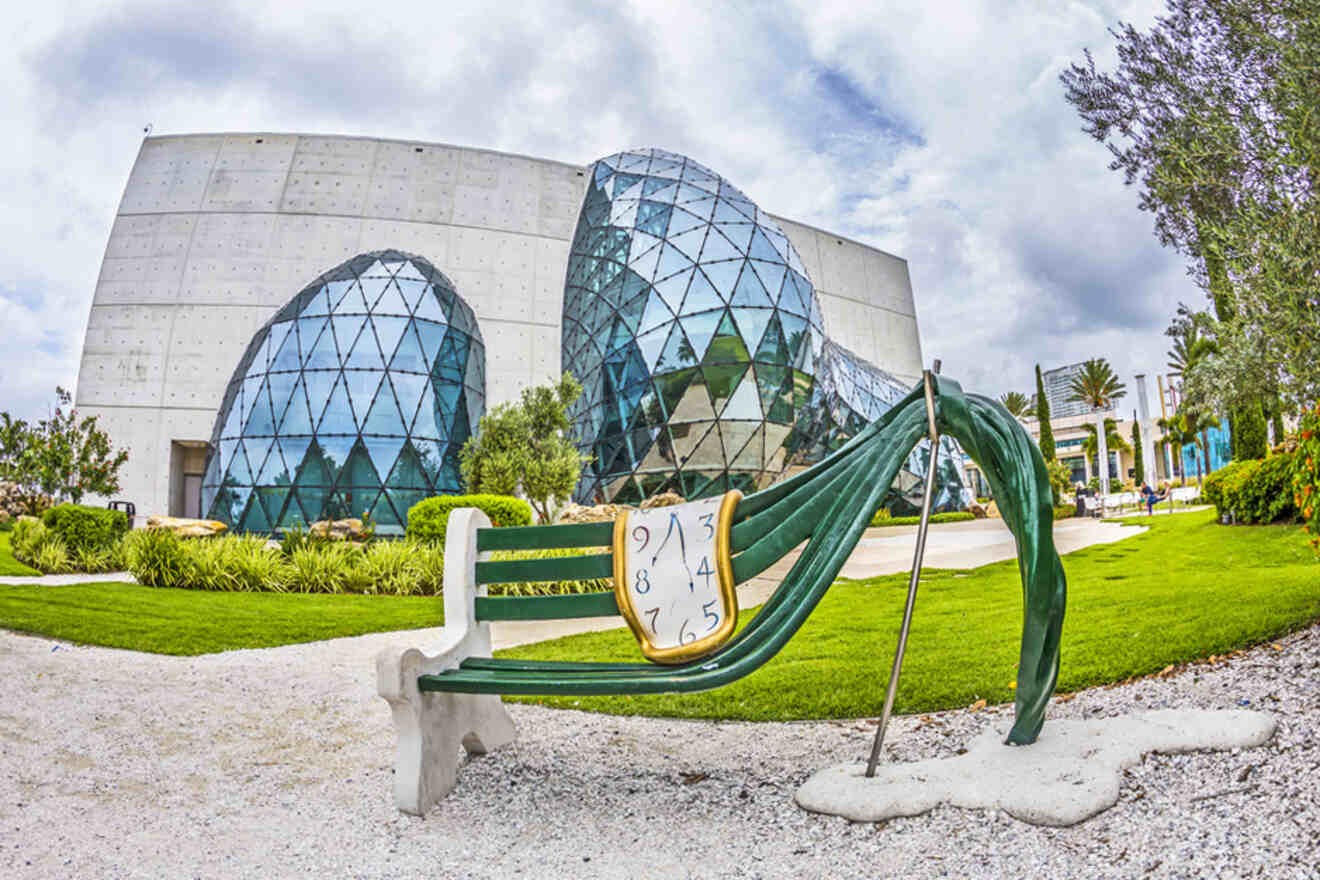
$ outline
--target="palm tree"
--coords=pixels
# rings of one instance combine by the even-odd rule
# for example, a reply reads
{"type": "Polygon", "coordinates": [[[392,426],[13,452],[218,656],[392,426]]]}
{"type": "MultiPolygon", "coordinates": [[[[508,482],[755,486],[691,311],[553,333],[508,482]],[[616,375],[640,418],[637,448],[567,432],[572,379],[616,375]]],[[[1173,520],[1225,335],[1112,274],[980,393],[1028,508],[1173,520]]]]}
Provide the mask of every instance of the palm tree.
{"type": "Polygon", "coordinates": [[[1183,409],[1178,412],[1171,418],[1157,420],[1158,425],[1164,433],[1166,442],[1174,444],[1180,456],[1183,447],[1190,444],[1201,451],[1201,458],[1193,456],[1197,467],[1198,485],[1202,485],[1203,473],[1209,473],[1208,456],[1208,428],[1220,426],[1219,420],[1210,414],[1183,409]]]}
{"type": "MultiPolygon", "coordinates": [[[[1096,414],[1098,424],[1101,412],[1112,408],[1115,401],[1126,394],[1124,383],[1119,382],[1111,366],[1105,358],[1083,361],[1080,372],[1074,375],[1069,385],[1072,400],[1086,403],[1096,414]]],[[[1108,430],[1100,439],[1097,458],[1100,482],[1103,491],[1108,493],[1108,457],[1105,450],[1108,430]]]]}
{"type": "Polygon", "coordinates": [[[1211,338],[1202,334],[1202,320],[1191,320],[1183,325],[1181,334],[1174,337],[1173,348],[1166,352],[1168,359],[1167,366],[1176,373],[1187,376],[1207,357],[1218,351],[1217,343],[1211,338]]]}
{"type": "Polygon", "coordinates": [[[1073,377],[1069,385],[1071,400],[1084,402],[1094,410],[1106,410],[1111,408],[1116,400],[1126,395],[1125,384],[1119,381],[1107,359],[1100,358],[1083,361],[1080,372],[1073,377]]]}
{"type": "MultiPolygon", "coordinates": [[[[1104,418],[1104,425],[1106,436],[1106,449],[1122,452],[1131,452],[1131,447],[1118,432],[1116,420],[1112,418],[1104,418]]],[[[1097,439],[1097,427],[1091,423],[1081,425],[1088,435],[1083,441],[1082,446],[1084,454],[1090,459],[1096,459],[1098,465],[1099,445],[1097,439]]]]}
{"type": "Polygon", "coordinates": [[[1029,413],[1031,405],[1030,401],[1026,395],[1020,392],[1014,391],[1003,393],[999,399],[1001,404],[1008,410],[1010,414],[1017,418],[1023,418],[1029,413]]]}

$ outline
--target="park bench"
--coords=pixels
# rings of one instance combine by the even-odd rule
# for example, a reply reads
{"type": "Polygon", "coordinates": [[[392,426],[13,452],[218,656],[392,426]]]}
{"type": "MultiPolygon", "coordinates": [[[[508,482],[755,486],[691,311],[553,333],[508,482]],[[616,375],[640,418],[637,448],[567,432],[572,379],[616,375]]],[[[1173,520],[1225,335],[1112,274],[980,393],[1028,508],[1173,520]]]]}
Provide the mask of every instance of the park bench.
{"type": "MultiPolygon", "coordinates": [[[[444,629],[429,655],[416,648],[387,649],[377,657],[378,690],[391,706],[397,737],[394,786],[396,806],[419,816],[454,788],[461,749],[478,755],[514,740],[515,728],[501,701],[500,695],[581,695],[670,693],[712,689],[744,677],[770,660],[799,629],[836,577],[886,495],[902,463],[924,438],[933,439],[928,455],[937,455],[940,432],[952,435],[983,470],[1017,543],[1024,594],[1024,620],[1010,744],[1034,742],[1056,681],[1065,592],[1063,570],[1053,544],[1052,496],[1048,474],[1036,445],[1022,427],[997,401],[964,393],[955,382],[927,373],[924,382],[892,409],[818,464],[735,503],[726,539],[733,583],[745,583],[806,541],[790,571],[752,620],[712,653],[677,663],[623,663],[520,660],[491,657],[491,621],[556,620],[621,614],[614,553],[525,560],[490,561],[491,551],[556,548],[609,548],[615,546],[615,523],[494,528],[478,509],[455,509],[448,520],[444,566],[444,629]],[[527,597],[489,597],[486,584],[616,577],[616,592],[527,597]]],[[[908,605],[884,709],[887,722],[910,620],[936,468],[931,460],[908,605]]]]}

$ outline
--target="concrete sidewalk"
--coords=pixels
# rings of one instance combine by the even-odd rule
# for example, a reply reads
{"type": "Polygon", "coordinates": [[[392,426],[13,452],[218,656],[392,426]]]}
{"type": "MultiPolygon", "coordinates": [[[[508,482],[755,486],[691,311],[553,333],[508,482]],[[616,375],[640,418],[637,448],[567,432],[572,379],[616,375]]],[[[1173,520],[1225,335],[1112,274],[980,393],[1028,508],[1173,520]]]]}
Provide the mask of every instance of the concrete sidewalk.
{"type": "MultiPolygon", "coordinates": [[[[969,569],[1018,556],[1015,540],[1001,518],[932,525],[928,531],[924,567],[969,569]]],[[[842,571],[841,576],[858,579],[909,571],[912,565],[917,525],[867,529],[842,571]]],[[[492,641],[496,649],[551,639],[580,632],[606,630],[626,625],[620,616],[611,616],[559,621],[513,621],[492,623],[492,641]]],[[[1113,543],[1146,530],[1088,518],[1073,518],[1055,522],[1054,534],[1056,548],[1062,554],[1096,544],[1113,543]]],[[[775,591],[798,557],[799,547],[762,574],[738,587],[740,609],[760,605],[775,591]]]]}

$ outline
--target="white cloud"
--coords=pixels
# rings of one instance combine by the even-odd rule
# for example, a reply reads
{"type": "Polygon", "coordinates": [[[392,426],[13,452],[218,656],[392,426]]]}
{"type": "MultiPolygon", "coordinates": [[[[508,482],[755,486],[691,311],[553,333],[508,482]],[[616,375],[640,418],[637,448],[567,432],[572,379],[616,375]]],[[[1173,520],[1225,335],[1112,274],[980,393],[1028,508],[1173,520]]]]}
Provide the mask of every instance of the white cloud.
{"type": "Polygon", "coordinates": [[[1178,300],[1200,301],[1176,256],[1157,247],[1147,218],[1064,100],[1056,75],[1087,46],[1108,58],[1106,27],[1121,19],[1148,25],[1159,4],[884,3],[813,0],[776,7],[752,3],[738,11],[697,3],[422,4],[364,12],[359,2],[314,7],[238,2],[201,12],[193,3],[29,9],[0,68],[7,85],[0,107],[14,137],[0,147],[0,195],[4,200],[0,311],[8,342],[0,356],[0,408],[38,415],[56,383],[73,384],[88,307],[109,228],[146,122],[158,133],[228,130],[318,131],[444,141],[583,162],[631,146],[658,146],[690,155],[724,175],[771,211],[852,235],[909,259],[926,351],[973,390],[1030,389],[1032,367],[1107,355],[1122,374],[1157,371],[1164,359],[1162,330],[1178,300]]]}

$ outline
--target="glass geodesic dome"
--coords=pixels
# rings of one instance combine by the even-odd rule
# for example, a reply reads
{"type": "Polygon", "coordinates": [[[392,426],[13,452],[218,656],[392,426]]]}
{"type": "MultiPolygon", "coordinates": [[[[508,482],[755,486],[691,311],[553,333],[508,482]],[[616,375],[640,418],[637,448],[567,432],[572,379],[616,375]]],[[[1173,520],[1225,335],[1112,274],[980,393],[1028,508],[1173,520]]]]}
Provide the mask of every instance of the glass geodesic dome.
{"type": "Polygon", "coordinates": [[[811,398],[814,372],[824,338],[820,305],[796,251],[776,222],[718,174],[681,155],[651,149],[614,154],[595,163],[572,243],[563,308],[562,365],[582,382],[585,391],[572,413],[574,437],[582,451],[593,456],[577,489],[577,498],[632,502],[670,488],[691,499],[736,488],[748,491],[765,486],[780,474],[800,440],[793,431],[811,398]]]}
{"type": "Polygon", "coordinates": [[[485,411],[485,351],[475,316],[447,278],[422,257],[388,250],[361,254],[336,267],[302,290],[256,333],[231,378],[215,424],[203,485],[203,513],[240,531],[264,533],[321,520],[370,514],[384,533],[402,531],[409,507],[427,496],[461,491],[457,453],[485,411]]]}

